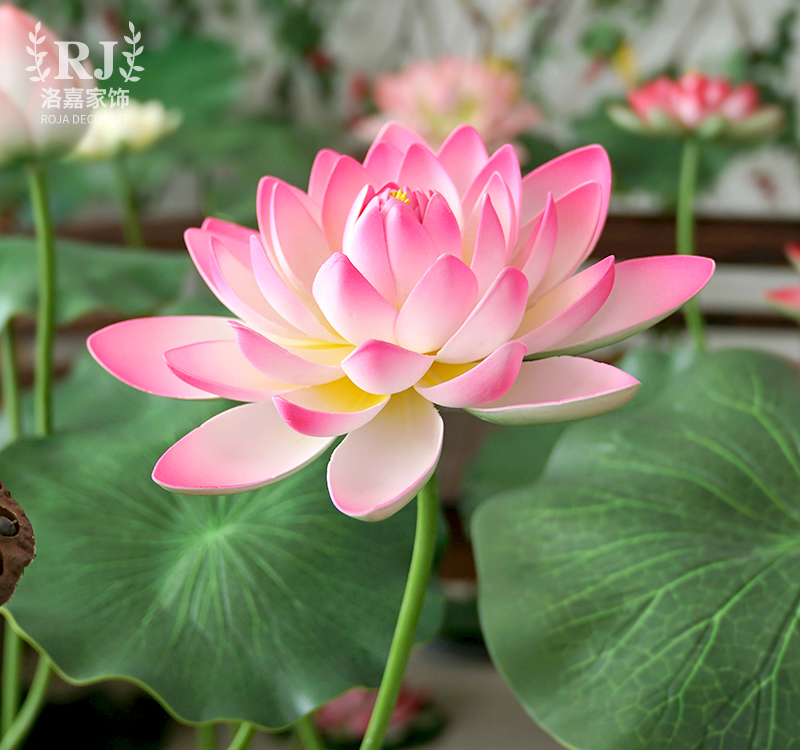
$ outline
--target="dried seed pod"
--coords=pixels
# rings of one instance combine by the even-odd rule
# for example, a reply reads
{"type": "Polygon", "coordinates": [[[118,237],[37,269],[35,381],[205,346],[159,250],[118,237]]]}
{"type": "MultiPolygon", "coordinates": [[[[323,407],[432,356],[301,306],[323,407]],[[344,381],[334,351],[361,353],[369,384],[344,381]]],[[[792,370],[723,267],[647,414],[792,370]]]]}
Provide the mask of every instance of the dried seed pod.
{"type": "Polygon", "coordinates": [[[10,599],[25,568],[35,557],[35,542],[31,523],[20,506],[11,496],[8,490],[0,482],[0,605],[4,604],[10,599]]]}

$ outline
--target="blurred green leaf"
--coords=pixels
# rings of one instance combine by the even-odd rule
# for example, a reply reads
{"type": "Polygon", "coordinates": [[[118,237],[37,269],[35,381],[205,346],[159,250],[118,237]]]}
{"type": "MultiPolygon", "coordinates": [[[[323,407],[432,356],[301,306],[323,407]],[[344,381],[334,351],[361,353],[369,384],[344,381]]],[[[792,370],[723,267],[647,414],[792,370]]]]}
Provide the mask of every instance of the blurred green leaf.
{"type": "MultiPolygon", "coordinates": [[[[89,313],[101,310],[113,311],[128,317],[150,313],[159,306],[179,296],[185,278],[192,268],[190,258],[184,254],[159,253],[57,239],[57,269],[58,287],[56,316],[58,324],[67,324],[89,313]]],[[[15,314],[35,315],[38,284],[36,242],[33,238],[2,236],[0,242],[0,328],[15,314]]]]}
{"type": "Polygon", "coordinates": [[[103,83],[105,88],[122,88],[130,91],[130,97],[140,101],[159,100],[168,108],[178,109],[183,116],[185,127],[227,117],[241,94],[241,67],[235,51],[231,47],[197,36],[176,36],[164,50],[147,49],[142,58],[143,71],[138,82],[127,84],[117,70],[111,78],[103,83]]]}
{"type": "Polygon", "coordinates": [[[594,22],[583,34],[580,41],[581,50],[590,57],[598,57],[608,61],[617,52],[625,40],[625,33],[618,25],[602,20],[594,22]]]}

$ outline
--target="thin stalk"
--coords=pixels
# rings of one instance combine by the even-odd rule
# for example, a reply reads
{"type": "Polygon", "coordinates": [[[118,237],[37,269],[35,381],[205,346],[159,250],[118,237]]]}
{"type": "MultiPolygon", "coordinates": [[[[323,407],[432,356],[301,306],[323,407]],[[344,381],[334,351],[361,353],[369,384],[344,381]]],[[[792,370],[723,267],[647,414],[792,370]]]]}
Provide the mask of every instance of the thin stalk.
{"type": "Polygon", "coordinates": [[[6,735],[18,711],[20,700],[20,679],[21,661],[23,646],[22,640],[16,632],[6,623],[4,628],[3,643],[2,690],[0,697],[0,736],[6,735]]]}
{"type": "Polygon", "coordinates": [[[412,557],[405,590],[386,666],[376,702],[360,750],[380,750],[398,698],[410,653],[414,643],[414,637],[432,568],[435,546],[438,509],[438,490],[435,474],[417,495],[417,523],[412,557]]]}
{"type": "Polygon", "coordinates": [[[198,750],[216,750],[216,724],[199,725],[196,729],[197,745],[198,750]]]}
{"type": "Polygon", "coordinates": [[[37,318],[34,393],[34,433],[38,438],[51,433],[52,425],[53,347],[55,334],[56,272],[54,235],[52,219],[50,212],[45,170],[45,166],[39,162],[28,165],[29,189],[37,238],[39,274],[39,296],[37,318]]]}
{"type": "Polygon", "coordinates": [[[0,750],[15,750],[20,746],[31,730],[39,714],[44,703],[51,674],[50,661],[48,657],[40,654],[36,671],[29,691],[19,712],[0,742],[0,750]]]}
{"type": "MultiPolygon", "coordinates": [[[[689,137],[684,140],[680,168],[676,220],[676,250],[678,254],[689,255],[695,254],[695,227],[694,204],[697,185],[700,151],[700,145],[697,139],[689,137]]],[[[698,306],[696,299],[691,299],[682,307],[687,327],[698,350],[702,352],[706,349],[705,327],[703,318],[698,306]]]]}
{"type": "Polygon", "coordinates": [[[123,212],[123,226],[126,245],[130,247],[144,247],[143,231],[141,225],[138,202],[127,164],[127,152],[123,147],[112,157],[116,181],[123,212]]]}
{"type": "Polygon", "coordinates": [[[256,729],[255,725],[248,722],[242,722],[227,749],[228,750],[245,750],[249,745],[257,730],[256,729]]]}
{"type": "Polygon", "coordinates": [[[0,387],[2,391],[3,407],[12,440],[18,440],[22,434],[21,409],[19,384],[15,340],[15,333],[12,320],[9,320],[0,336],[0,387]]]}
{"type": "Polygon", "coordinates": [[[325,746],[322,740],[318,734],[309,715],[299,719],[293,726],[294,731],[303,750],[325,750],[325,746]]]}

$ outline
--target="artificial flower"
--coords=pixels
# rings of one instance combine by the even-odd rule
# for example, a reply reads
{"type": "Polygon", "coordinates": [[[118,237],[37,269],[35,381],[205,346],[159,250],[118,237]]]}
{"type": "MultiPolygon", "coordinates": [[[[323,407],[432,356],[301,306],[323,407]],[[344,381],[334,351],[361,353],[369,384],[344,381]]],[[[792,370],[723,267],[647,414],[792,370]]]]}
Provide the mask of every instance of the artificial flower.
{"type": "Polygon", "coordinates": [[[58,58],[57,37],[49,28],[27,13],[8,3],[0,6],[0,166],[14,161],[58,157],[70,151],[82,136],[87,126],[79,117],[71,117],[75,110],[62,111],[61,104],[67,99],[65,91],[71,89],[83,95],[83,90],[95,82],[74,77],[70,79],[57,80],[58,58]]]}
{"type": "Polygon", "coordinates": [[[261,179],[257,195],[258,231],[212,218],[185,233],[186,243],[197,269],[234,318],[181,316],[127,320],[94,333],[88,345],[96,359],[121,381],[154,394],[188,399],[215,396],[246,402],[212,418],[172,446],[157,463],[152,476],[161,486],[184,493],[215,494],[239,492],[272,483],[310,463],[344,434],[328,465],[328,487],[335,506],[351,516],[378,521],[402,508],[433,475],[442,448],[443,422],[436,406],[465,409],[485,420],[510,424],[567,421],[607,412],[630,400],[639,382],[618,368],[575,355],[628,337],[660,320],[698,292],[712,275],[713,261],[702,257],[670,256],[635,259],[616,264],[611,256],[580,270],[599,238],[607,213],[612,178],[607,153],[594,145],[559,156],[522,178],[515,150],[507,144],[490,156],[476,130],[466,125],[455,130],[436,153],[413,130],[391,123],[378,135],[363,163],[326,149],[316,155],[307,193],[271,176],[261,179]]]}
{"type": "Polygon", "coordinates": [[[414,62],[400,72],[380,74],[375,81],[373,95],[379,114],[358,122],[356,132],[371,140],[389,120],[400,122],[416,132],[434,148],[438,148],[453,129],[461,124],[469,124],[477,130],[488,147],[496,148],[537,126],[541,118],[538,108],[523,98],[520,77],[513,68],[500,62],[472,60],[446,55],[438,59],[414,62]]]}
{"type": "Polygon", "coordinates": [[[608,110],[609,116],[620,126],[630,131],[644,134],[681,136],[692,135],[708,139],[723,138],[735,140],[764,138],[778,131],[783,123],[783,109],[777,104],[761,104],[757,88],[750,82],[735,87],[726,78],[712,78],[696,72],[689,72],[675,80],[662,76],[627,92],[628,106],[617,104],[611,105],[608,110]]]}
{"type": "Polygon", "coordinates": [[[110,158],[123,149],[129,151],[138,151],[146,149],[159,140],[175,131],[180,124],[182,117],[178,111],[166,109],[162,102],[155,100],[143,103],[130,99],[115,117],[95,118],[88,130],[71,155],[77,159],[105,159],[110,158]]]}

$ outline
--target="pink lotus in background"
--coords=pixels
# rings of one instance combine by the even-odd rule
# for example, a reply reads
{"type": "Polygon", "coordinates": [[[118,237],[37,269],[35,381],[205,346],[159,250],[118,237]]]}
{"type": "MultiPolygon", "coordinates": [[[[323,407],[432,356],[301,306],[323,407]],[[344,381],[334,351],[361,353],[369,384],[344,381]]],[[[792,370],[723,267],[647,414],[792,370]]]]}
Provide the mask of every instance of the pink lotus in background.
{"type": "Polygon", "coordinates": [[[631,131],[663,135],[696,134],[701,137],[712,138],[722,137],[734,139],[763,138],[776,132],[783,125],[783,112],[781,106],[760,104],[757,88],[751,82],[734,87],[726,78],[712,78],[699,73],[686,73],[676,80],[662,76],[627,93],[629,107],[613,104],[608,111],[613,120],[622,127],[631,131]]]}
{"type": "Polygon", "coordinates": [[[398,73],[385,73],[378,76],[374,85],[374,99],[379,115],[359,121],[355,129],[358,133],[371,140],[389,120],[400,122],[416,132],[434,148],[438,148],[454,128],[462,124],[468,124],[475,128],[489,148],[496,148],[537,126],[541,118],[538,108],[523,99],[520,78],[515,70],[498,62],[487,62],[447,56],[436,59],[412,63],[398,73]]]}
{"type": "Polygon", "coordinates": [[[85,81],[79,78],[58,80],[58,50],[55,44],[58,39],[53,32],[30,15],[11,4],[0,5],[0,165],[19,159],[45,158],[63,155],[73,148],[83,135],[88,125],[71,122],[42,122],[42,116],[52,115],[61,120],[62,109],[43,108],[43,95],[50,89],[63,99],[65,89],[94,85],[93,81],[85,81]],[[34,51],[39,55],[38,60],[32,55],[34,51]]]}
{"type": "MultiPolygon", "coordinates": [[[[377,691],[360,688],[356,688],[348,691],[323,706],[313,714],[313,721],[317,730],[327,741],[338,745],[359,744],[364,736],[377,700],[377,691]]],[[[391,717],[386,739],[386,745],[396,745],[402,743],[415,731],[421,731],[428,735],[436,732],[442,726],[442,719],[432,703],[430,697],[424,692],[402,687],[391,717]]]]}
{"type": "MultiPolygon", "coordinates": [[[[778,288],[769,290],[765,293],[765,297],[768,302],[785,314],[793,318],[800,318],[800,284],[791,286],[778,288]]],[[[787,243],[785,250],[786,256],[795,269],[800,272],[800,244],[794,243],[787,243]]]]}
{"type": "Polygon", "coordinates": [[[522,178],[515,150],[507,144],[490,157],[476,129],[465,125],[455,130],[436,153],[413,130],[389,123],[374,142],[363,163],[324,149],[314,161],[307,193],[270,176],[262,179],[257,194],[258,231],[211,218],[185,233],[187,247],[202,277],[235,317],[163,317],[125,321],[96,332],[88,342],[93,355],[110,372],[128,384],[154,394],[191,399],[219,396],[246,403],[217,415],[179,441],[158,460],[152,478],[167,489],[196,494],[234,493],[266,485],[297,471],[327,450],[337,436],[347,435],[333,453],[328,466],[328,485],[333,503],[348,515],[370,520],[385,518],[403,507],[434,473],[442,446],[443,423],[436,406],[465,409],[485,420],[509,424],[567,421],[612,411],[633,397],[639,382],[619,369],[574,355],[626,338],[668,315],[703,288],[714,268],[711,259],[687,256],[652,257],[615,263],[612,256],[580,270],[599,238],[607,213],[612,178],[607,155],[600,146],[585,147],[559,157],[522,178]]]}

